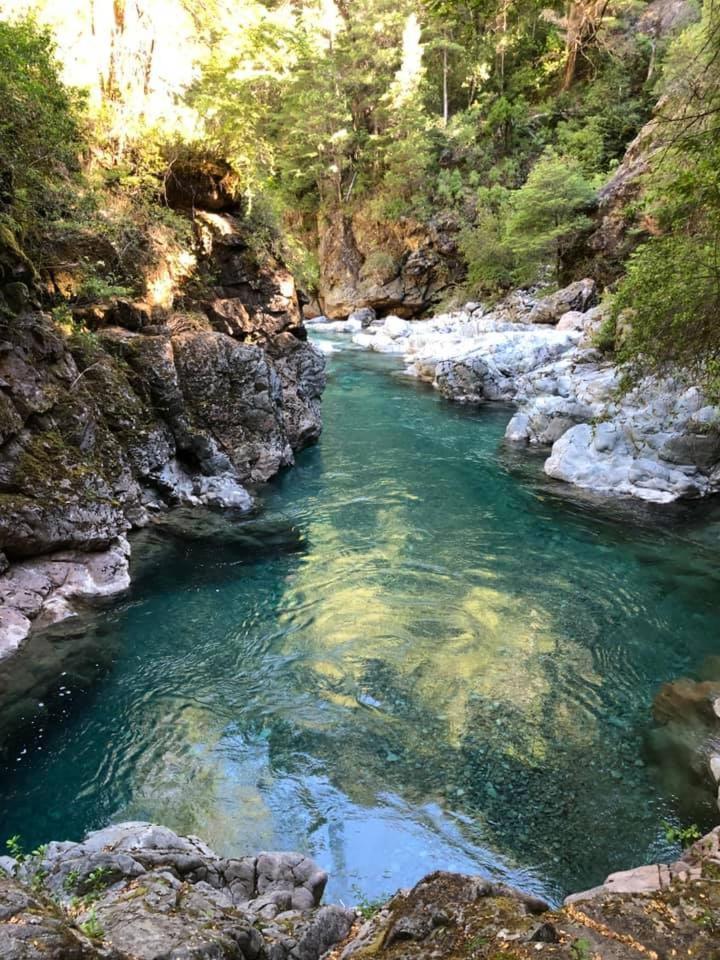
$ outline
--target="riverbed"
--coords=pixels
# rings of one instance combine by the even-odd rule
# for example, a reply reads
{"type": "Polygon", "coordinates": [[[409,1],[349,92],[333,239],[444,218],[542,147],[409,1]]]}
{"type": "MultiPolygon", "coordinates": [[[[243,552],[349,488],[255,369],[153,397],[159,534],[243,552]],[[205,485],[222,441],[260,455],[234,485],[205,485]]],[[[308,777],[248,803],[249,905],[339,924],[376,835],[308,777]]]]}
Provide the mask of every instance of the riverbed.
{"type": "Polygon", "coordinates": [[[163,530],[140,533],[134,541],[135,582],[129,598],[106,611],[89,636],[82,666],[72,666],[27,714],[0,775],[0,822],[3,835],[20,834],[28,847],[52,839],[76,839],[111,820],[148,819],[200,836],[226,856],[266,849],[298,849],[312,854],[331,874],[327,898],[348,903],[381,897],[437,868],[480,872],[557,899],[567,892],[596,884],[610,871],[670,855],[662,824],[678,812],[645,751],[652,699],[662,682],[697,671],[716,650],[720,626],[718,544],[713,509],[667,508],[589,498],[543,476],[542,461],[512,449],[502,439],[512,409],[500,404],[464,409],[443,402],[429,387],[400,378],[398,360],[353,350],[345,340],[331,356],[322,440],[260,494],[261,512],[245,519],[177,515],[163,530]]]}

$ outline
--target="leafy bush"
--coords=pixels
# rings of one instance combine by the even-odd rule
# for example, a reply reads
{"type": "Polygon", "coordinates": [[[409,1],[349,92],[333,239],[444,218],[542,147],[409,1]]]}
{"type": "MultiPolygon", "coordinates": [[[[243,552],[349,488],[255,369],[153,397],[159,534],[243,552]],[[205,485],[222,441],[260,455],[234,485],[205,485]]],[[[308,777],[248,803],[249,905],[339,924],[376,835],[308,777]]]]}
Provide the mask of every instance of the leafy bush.
{"type": "Polygon", "coordinates": [[[60,80],[54,45],[49,33],[29,17],[12,22],[0,22],[0,177],[0,209],[10,213],[15,223],[24,228],[31,227],[40,214],[46,215],[49,209],[63,209],[67,192],[61,184],[78,166],[78,156],[83,145],[78,111],[81,103],[78,93],[67,88],[60,80]]]}
{"type": "Polygon", "coordinates": [[[553,266],[556,281],[560,283],[563,251],[567,244],[591,224],[587,212],[595,197],[593,187],[585,178],[579,162],[571,158],[558,156],[553,150],[547,150],[534,166],[523,186],[513,197],[512,211],[507,221],[506,240],[516,259],[515,278],[522,285],[538,279],[544,266],[553,266]]]}
{"type": "Polygon", "coordinates": [[[103,940],[105,932],[96,914],[95,910],[91,910],[86,921],[79,925],[80,930],[89,938],[95,940],[103,940]]]}
{"type": "Polygon", "coordinates": [[[474,224],[463,229],[459,238],[459,247],[467,265],[467,290],[470,297],[482,294],[492,296],[511,286],[515,262],[513,254],[505,239],[506,218],[510,207],[510,192],[500,187],[479,189],[477,193],[477,211],[474,224]]]}

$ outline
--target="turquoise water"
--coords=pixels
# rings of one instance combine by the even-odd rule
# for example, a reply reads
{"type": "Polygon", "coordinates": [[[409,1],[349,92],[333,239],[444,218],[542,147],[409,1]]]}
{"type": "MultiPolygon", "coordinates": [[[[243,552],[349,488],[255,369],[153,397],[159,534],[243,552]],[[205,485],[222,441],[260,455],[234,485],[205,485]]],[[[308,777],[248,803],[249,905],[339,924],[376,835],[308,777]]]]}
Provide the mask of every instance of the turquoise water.
{"type": "Polygon", "coordinates": [[[60,681],[34,702],[0,769],[0,833],[21,835],[30,846],[52,838],[74,838],[113,819],[154,819],[203,836],[222,853],[235,854],[273,847],[311,852],[332,874],[328,895],[350,901],[386,894],[436,868],[483,872],[551,896],[599,882],[607,872],[668,853],[660,823],[678,809],[647,762],[644,746],[653,694],[665,680],[694,671],[719,648],[718,571],[715,526],[707,512],[658,511],[631,504],[597,504],[543,478],[538,459],[508,449],[501,440],[510,410],[495,405],[469,411],[446,404],[427,388],[401,380],[388,359],[345,349],[331,358],[323,440],[262,493],[263,512],[251,520],[177,517],[166,531],[141,534],[135,542],[136,581],[130,599],[106,612],[75,650],[60,681]]]}

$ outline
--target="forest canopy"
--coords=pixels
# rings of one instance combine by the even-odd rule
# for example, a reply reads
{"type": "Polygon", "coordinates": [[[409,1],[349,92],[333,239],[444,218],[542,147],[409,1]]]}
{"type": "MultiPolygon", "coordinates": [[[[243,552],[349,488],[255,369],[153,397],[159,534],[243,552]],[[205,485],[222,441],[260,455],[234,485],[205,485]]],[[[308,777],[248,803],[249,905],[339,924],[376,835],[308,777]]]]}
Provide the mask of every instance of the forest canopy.
{"type": "Polygon", "coordinates": [[[166,170],[185,159],[220,160],[231,165],[233,188],[262,228],[281,234],[295,251],[302,284],[312,288],[318,224],[325,213],[339,210],[385,221],[406,217],[427,220],[441,211],[455,217],[472,296],[494,296],[517,284],[558,283],[593,222],[597,193],[622,160],[626,149],[663,97],[658,126],[665,149],[655,151],[641,221],[652,225],[616,294],[616,314],[633,309],[637,316],[620,352],[638,364],[715,360],[717,298],[717,176],[718,16],[711,0],[698,24],[690,7],[675,29],[665,29],[663,0],[572,0],[550,4],[536,0],[267,0],[66,0],[0,0],[3,100],[7,106],[0,129],[0,218],[20,239],[32,235],[38,220],[84,218],[98,214],[98,183],[147,206],[160,199],[166,170]],[[684,272],[695,265],[692,302],[685,297],[684,272]]]}

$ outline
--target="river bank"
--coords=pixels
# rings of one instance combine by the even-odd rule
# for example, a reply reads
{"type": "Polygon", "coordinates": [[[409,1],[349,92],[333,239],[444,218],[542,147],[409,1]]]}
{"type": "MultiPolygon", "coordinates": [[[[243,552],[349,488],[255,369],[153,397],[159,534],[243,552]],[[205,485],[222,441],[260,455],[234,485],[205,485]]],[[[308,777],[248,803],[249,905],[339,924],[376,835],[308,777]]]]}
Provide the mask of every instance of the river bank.
{"type": "Polygon", "coordinates": [[[89,835],[82,843],[52,843],[27,859],[0,858],[0,948],[4,960],[177,960],[318,960],[327,955],[344,958],[475,958],[479,960],[527,960],[539,956],[572,960],[634,960],[639,954],[655,960],[680,955],[699,960],[717,960],[719,943],[717,874],[720,869],[720,828],[701,840],[673,864],[642,867],[611,876],[602,887],[573,895],[555,911],[542,899],[480,877],[437,871],[383,904],[365,905],[361,912],[343,905],[320,906],[328,876],[308,857],[290,853],[265,853],[233,859],[219,858],[201,839],[180,837],[163,827],[137,822],[116,825],[89,835]]]}
{"type": "Polygon", "coordinates": [[[653,698],[664,682],[699,673],[717,650],[717,520],[711,501],[658,505],[630,499],[602,503],[546,478],[537,460],[503,443],[510,407],[450,405],[425,383],[396,377],[397,358],[352,348],[329,354],[323,438],[296,457],[296,465],[259,490],[258,513],[236,518],[191,509],[162,515],[174,527],[163,533],[157,523],[133,535],[132,589],[92,626],[82,623],[63,640],[33,639],[13,662],[31,682],[49,665],[50,688],[25,701],[23,726],[0,761],[0,821],[33,847],[59,835],[75,839],[111,820],[150,820],[202,837],[223,856],[264,848],[307,852],[330,874],[328,898],[356,903],[355,887],[373,901],[415,883],[433,867],[486,875],[554,901],[630,864],[672,857],[661,821],[715,825],[717,813],[713,793],[687,775],[680,793],[663,782],[663,767],[648,746],[653,698]],[[76,651],[58,671],[56,655],[76,651]],[[376,849],[386,851],[378,872],[376,849]]]}
{"type": "Polygon", "coordinates": [[[328,323],[322,318],[312,321],[319,330],[350,334],[356,346],[403,357],[407,375],[429,382],[446,398],[456,403],[514,402],[519,408],[507,427],[506,438],[512,443],[548,450],[544,471],[551,477],[600,494],[628,496],[658,503],[709,496],[720,489],[720,411],[682,373],[668,379],[646,378],[629,390],[623,387],[623,374],[595,346],[606,313],[598,304],[595,283],[590,279],[577,282],[543,299],[518,291],[493,308],[471,302],[463,310],[412,323],[395,316],[377,319],[372,311],[362,311],[345,321],[328,323]]]}
{"type": "Polygon", "coordinates": [[[252,490],[294,462],[294,453],[318,439],[322,428],[320,400],[325,385],[324,357],[308,342],[293,276],[272,255],[249,247],[246,229],[237,214],[194,211],[191,226],[204,246],[205,266],[216,284],[159,308],[119,298],[93,307],[86,322],[62,326],[53,315],[33,308],[29,291],[17,315],[0,316],[0,377],[3,387],[0,416],[0,660],[14,657],[32,632],[45,630],[82,613],[87,606],[121,594],[129,588],[129,531],[143,528],[175,506],[212,507],[240,514],[253,510],[252,490]]]}

